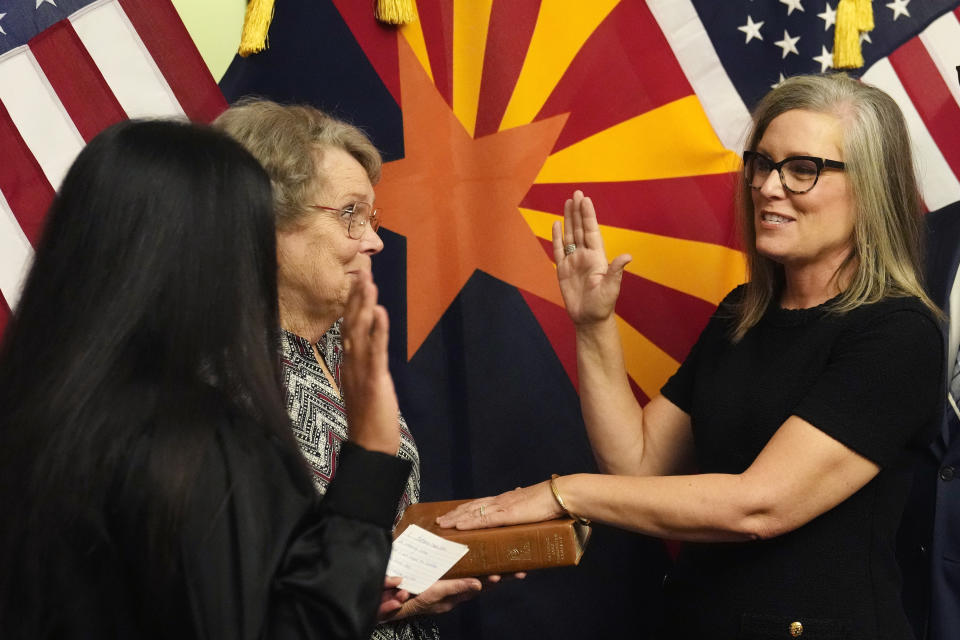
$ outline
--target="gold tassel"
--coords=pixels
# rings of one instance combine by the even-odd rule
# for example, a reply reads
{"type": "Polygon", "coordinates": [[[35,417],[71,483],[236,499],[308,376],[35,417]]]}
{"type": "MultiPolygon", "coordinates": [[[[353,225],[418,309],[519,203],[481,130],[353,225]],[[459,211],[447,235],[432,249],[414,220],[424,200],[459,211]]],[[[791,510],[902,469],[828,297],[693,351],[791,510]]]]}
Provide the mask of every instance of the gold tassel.
{"type": "Polygon", "coordinates": [[[864,63],[860,46],[860,36],[858,4],[859,0],[840,0],[837,7],[835,31],[835,39],[833,55],[833,68],[857,68],[862,67],[864,63]]]}
{"type": "Polygon", "coordinates": [[[874,17],[872,9],[872,4],[871,0],[857,0],[857,18],[858,26],[861,32],[866,32],[874,30],[874,17]]]}
{"type": "Polygon", "coordinates": [[[268,32],[273,17],[274,7],[274,0],[249,0],[246,10],[240,45],[238,50],[239,56],[246,57],[253,53],[259,53],[268,47],[268,32]]]}
{"type": "Polygon", "coordinates": [[[417,15],[415,8],[414,0],[377,0],[375,12],[377,20],[384,23],[400,25],[415,22],[417,15]]]}

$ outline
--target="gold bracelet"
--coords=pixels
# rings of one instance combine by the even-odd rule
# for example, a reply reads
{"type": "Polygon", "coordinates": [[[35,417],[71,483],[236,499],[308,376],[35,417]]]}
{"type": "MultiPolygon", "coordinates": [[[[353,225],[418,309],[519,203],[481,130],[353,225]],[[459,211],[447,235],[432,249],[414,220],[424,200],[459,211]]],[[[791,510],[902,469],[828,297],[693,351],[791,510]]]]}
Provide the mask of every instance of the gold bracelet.
{"type": "Polygon", "coordinates": [[[550,487],[557,503],[566,514],[581,524],[586,525],[590,525],[590,520],[573,513],[567,508],[560,494],[556,484],[556,480],[559,476],[555,473],[551,475],[550,483],[550,487]]]}

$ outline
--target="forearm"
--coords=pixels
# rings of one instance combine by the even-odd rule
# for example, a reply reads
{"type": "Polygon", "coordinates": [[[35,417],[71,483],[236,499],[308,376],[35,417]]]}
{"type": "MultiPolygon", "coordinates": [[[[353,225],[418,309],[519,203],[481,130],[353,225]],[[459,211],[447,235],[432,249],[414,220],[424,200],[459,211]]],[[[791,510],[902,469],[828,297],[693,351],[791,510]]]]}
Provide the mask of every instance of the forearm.
{"type": "Polygon", "coordinates": [[[587,326],[578,327],[576,336],[579,388],[583,418],[595,457],[601,470],[607,473],[634,473],[639,465],[643,448],[642,425],[643,412],[632,391],[626,373],[623,352],[615,319],[612,315],[607,320],[587,326]]]}
{"type": "Polygon", "coordinates": [[[270,612],[267,622],[271,638],[347,638],[362,640],[369,638],[375,625],[377,604],[380,598],[390,547],[389,533],[376,525],[329,513],[324,521],[306,533],[311,539],[323,542],[301,550],[293,546],[272,585],[270,612]]]}
{"type": "Polygon", "coordinates": [[[397,504],[410,471],[410,463],[386,454],[364,450],[346,442],[341,450],[337,475],[331,483],[319,509],[322,515],[312,527],[301,532],[290,543],[285,553],[285,560],[274,579],[274,608],[278,615],[272,617],[274,637],[318,637],[369,638],[373,628],[390,550],[390,532],[397,504]]]}
{"type": "Polygon", "coordinates": [[[780,427],[750,466],[740,474],[709,474],[631,477],[580,474],[557,479],[557,485],[567,507],[573,513],[602,522],[651,535],[694,541],[730,541],[772,538],[800,527],[840,504],[861,489],[881,471],[879,466],[800,418],[792,416],[780,427]]]}
{"type": "Polygon", "coordinates": [[[718,542],[745,541],[773,537],[797,525],[780,520],[774,507],[767,500],[762,491],[752,486],[743,475],[717,474],[653,477],[630,477],[588,474],[577,474],[558,478],[557,485],[567,507],[571,512],[595,521],[653,536],[687,541],[718,542]]]}
{"type": "MultiPolygon", "coordinates": [[[[863,488],[879,473],[881,467],[794,415],[773,436],[752,464],[740,474],[655,475],[639,476],[579,474],[557,478],[555,484],[564,508],[554,494],[549,481],[464,504],[439,519],[440,526],[468,529],[543,521],[561,516],[565,507],[570,513],[616,527],[660,537],[701,542],[743,541],[772,538],[794,530],[832,509],[863,488]],[[485,517],[480,517],[480,505],[484,505],[485,517]]],[[[655,398],[647,409],[661,406],[655,398]]]]}

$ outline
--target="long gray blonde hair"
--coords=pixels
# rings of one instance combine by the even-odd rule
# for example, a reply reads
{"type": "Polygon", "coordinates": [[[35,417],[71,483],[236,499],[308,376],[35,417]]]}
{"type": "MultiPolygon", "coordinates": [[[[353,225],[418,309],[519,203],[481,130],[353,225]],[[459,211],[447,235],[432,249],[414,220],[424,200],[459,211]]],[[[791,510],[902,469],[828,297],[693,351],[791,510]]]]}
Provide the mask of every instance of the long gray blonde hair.
{"type": "MultiPolygon", "coordinates": [[[[892,98],[882,91],[843,74],[797,76],[788,79],[766,95],[755,108],[746,150],[755,151],[768,126],[778,116],[790,110],[799,109],[834,115],[842,121],[844,134],[842,145],[847,176],[850,181],[855,211],[853,251],[837,271],[837,276],[852,265],[852,278],[829,310],[838,314],[889,297],[917,296],[939,317],[940,312],[925,293],[922,284],[922,205],[915,175],[909,136],[902,113],[892,98]]],[[[738,219],[750,277],[744,295],[737,308],[731,339],[738,341],[760,320],[782,285],[783,273],[781,265],[757,252],[755,237],[755,214],[749,187],[741,174],[738,192],[738,219]]]]}

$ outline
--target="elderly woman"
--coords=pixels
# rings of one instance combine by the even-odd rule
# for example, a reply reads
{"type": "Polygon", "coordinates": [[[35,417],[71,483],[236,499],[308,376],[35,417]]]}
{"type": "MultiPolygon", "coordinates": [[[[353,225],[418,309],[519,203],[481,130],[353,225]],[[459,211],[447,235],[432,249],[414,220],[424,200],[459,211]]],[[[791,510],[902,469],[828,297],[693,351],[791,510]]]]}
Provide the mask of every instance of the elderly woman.
{"type": "Polygon", "coordinates": [[[905,121],[892,99],[877,89],[841,75],[793,77],[768,94],[756,108],[743,167],[739,208],[751,278],[723,301],[680,368],[654,399],[641,409],[630,390],[613,313],[623,269],[631,257],[619,256],[608,266],[593,204],[578,191],[565,205],[563,230],[554,226],[553,243],[564,302],[575,325],[582,410],[596,458],[605,475],[575,474],[470,503],[440,519],[441,525],[470,528],[540,520],[570,514],[651,535],[687,541],[665,584],[668,605],[666,637],[766,638],[807,637],[904,639],[912,636],[900,601],[900,579],[892,547],[908,489],[911,454],[924,445],[939,414],[942,383],[942,346],[936,311],[918,283],[920,206],[905,121]]]}
{"type": "MultiPolygon", "coordinates": [[[[248,100],[228,109],[213,123],[248,148],[267,170],[273,185],[277,227],[278,279],[283,377],[287,410],[292,419],[295,436],[312,469],[316,488],[322,495],[337,470],[341,443],[351,435],[340,385],[343,350],[340,321],[349,290],[358,277],[371,271],[371,258],[384,247],[376,231],[380,225],[373,186],[380,178],[381,156],[362,131],[309,106],[285,106],[264,100],[248,100]]],[[[378,626],[373,638],[406,638],[436,637],[436,629],[431,621],[410,616],[443,612],[481,589],[479,579],[442,580],[423,593],[407,602],[397,611],[381,611],[392,622],[378,626]]],[[[419,459],[415,442],[401,414],[398,418],[402,440],[397,455],[414,465],[396,513],[397,522],[408,504],[418,501],[420,490],[419,459]]]]}

